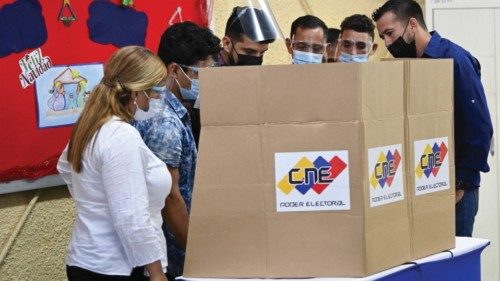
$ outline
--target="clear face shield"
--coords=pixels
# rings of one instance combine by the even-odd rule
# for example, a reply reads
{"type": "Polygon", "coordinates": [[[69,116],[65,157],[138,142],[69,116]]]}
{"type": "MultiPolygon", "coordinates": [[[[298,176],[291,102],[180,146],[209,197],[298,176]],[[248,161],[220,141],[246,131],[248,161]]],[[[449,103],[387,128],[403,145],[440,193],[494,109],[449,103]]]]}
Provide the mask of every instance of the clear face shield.
{"type": "Polygon", "coordinates": [[[373,42],[369,41],[358,41],[347,39],[339,39],[338,42],[339,50],[342,52],[352,54],[368,54],[372,51],[373,42]]]}
{"type": "Polygon", "coordinates": [[[283,41],[283,36],[280,28],[277,23],[273,13],[266,0],[241,0],[239,1],[234,1],[236,6],[233,10],[226,27],[226,35],[230,40],[231,45],[225,50],[230,53],[228,65],[258,65],[262,64],[264,54],[268,49],[270,44],[279,40],[283,41]]]}
{"type": "Polygon", "coordinates": [[[290,45],[292,50],[292,64],[319,64],[323,62],[324,55],[326,51],[327,45],[326,41],[320,42],[321,41],[301,40],[297,40],[293,37],[290,41],[290,45]]]}
{"type": "Polygon", "coordinates": [[[229,23],[229,27],[235,24],[240,24],[245,35],[251,40],[255,42],[259,42],[284,39],[282,33],[272,11],[269,6],[268,2],[265,0],[248,0],[244,1],[234,1],[236,5],[233,11],[237,16],[229,23]]]}
{"type": "Polygon", "coordinates": [[[362,62],[367,62],[370,54],[372,50],[374,42],[368,41],[359,41],[347,39],[339,39],[338,43],[339,55],[339,62],[345,63],[362,62]]]}

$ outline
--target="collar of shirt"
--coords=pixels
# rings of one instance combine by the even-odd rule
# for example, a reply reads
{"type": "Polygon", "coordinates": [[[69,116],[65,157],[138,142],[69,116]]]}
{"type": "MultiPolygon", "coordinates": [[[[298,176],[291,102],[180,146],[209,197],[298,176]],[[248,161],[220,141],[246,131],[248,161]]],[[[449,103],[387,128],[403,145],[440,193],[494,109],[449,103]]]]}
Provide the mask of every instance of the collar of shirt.
{"type": "Polygon", "coordinates": [[[437,31],[433,31],[429,33],[432,35],[430,36],[432,36],[424,52],[423,57],[426,58],[438,58],[443,56],[444,52],[442,48],[441,49],[442,38],[437,31]]]}
{"type": "Polygon", "coordinates": [[[162,96],[163,100],[164,101],[166,105],[170,105],[170,106],[173,110],[179,117],[181,119],[187,114],[187,110],[171,91],[167,90],[166,90],[162,96]]]}

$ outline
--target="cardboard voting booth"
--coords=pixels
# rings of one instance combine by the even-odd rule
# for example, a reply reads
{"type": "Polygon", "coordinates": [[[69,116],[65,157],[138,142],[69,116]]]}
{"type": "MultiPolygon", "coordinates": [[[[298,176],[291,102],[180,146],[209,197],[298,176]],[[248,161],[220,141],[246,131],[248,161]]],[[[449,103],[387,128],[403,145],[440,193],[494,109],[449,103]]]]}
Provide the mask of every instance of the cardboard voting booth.
{"type": "Polygon", "coordinates": [[[369,275],[454,246],[454,203],[452,61],[393,61],[376,63],[237,67],[210,69],[201,71],[201,99],[202,126],[189,230],[184,277],[244,278],[357,277],[369,275]]]}

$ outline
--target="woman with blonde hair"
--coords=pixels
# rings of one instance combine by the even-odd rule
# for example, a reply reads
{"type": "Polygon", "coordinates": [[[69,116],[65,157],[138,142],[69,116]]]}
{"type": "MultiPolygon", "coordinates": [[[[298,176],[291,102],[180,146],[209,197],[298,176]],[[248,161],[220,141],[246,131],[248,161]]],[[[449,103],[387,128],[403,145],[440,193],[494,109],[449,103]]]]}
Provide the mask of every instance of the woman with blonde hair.
{"type": "Polygon", "coordinates": [[[167,264],[166,243],[161,227],[163,220],[161,212],[163,208],[167,224],[178,231],[180,241],[185,241],[187,233],[187,211],[178,189],[170,190],[172,181],[166,165],[149,150],[136,129],[129,124],[133,119],[142,120],[150,118],[160,109],[157,102],[161,91],[165,86],[166,70],[161,60],[148,49],[137,46],[128,46],[120,49],[114,53],[105,66],[104,78],[93,90],[73,130],[69,143],[61,155],[57,168],[68,186],[76,208],[76,219],[66,258],[67,272],[69,281],[90,280],[147,280],[144,274],[150,275],[150,280],[165,280],[165,272],[167,264]],[[169,209],[176,210],[176,214],[167,216],[169,209]]]}

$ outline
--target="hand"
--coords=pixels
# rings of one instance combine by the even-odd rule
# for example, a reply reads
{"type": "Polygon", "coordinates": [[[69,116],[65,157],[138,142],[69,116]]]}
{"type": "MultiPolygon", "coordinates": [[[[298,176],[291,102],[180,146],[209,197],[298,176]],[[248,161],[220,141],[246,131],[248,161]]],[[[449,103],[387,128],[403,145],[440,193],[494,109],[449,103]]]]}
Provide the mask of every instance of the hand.
{"type": "Polygon", "coordinates": [[[463,198],[464,194],[465,191],[462,189],[456,189],[455,192],[456,190],[455,195],[455,202],[456,204],[463,198]]]}

